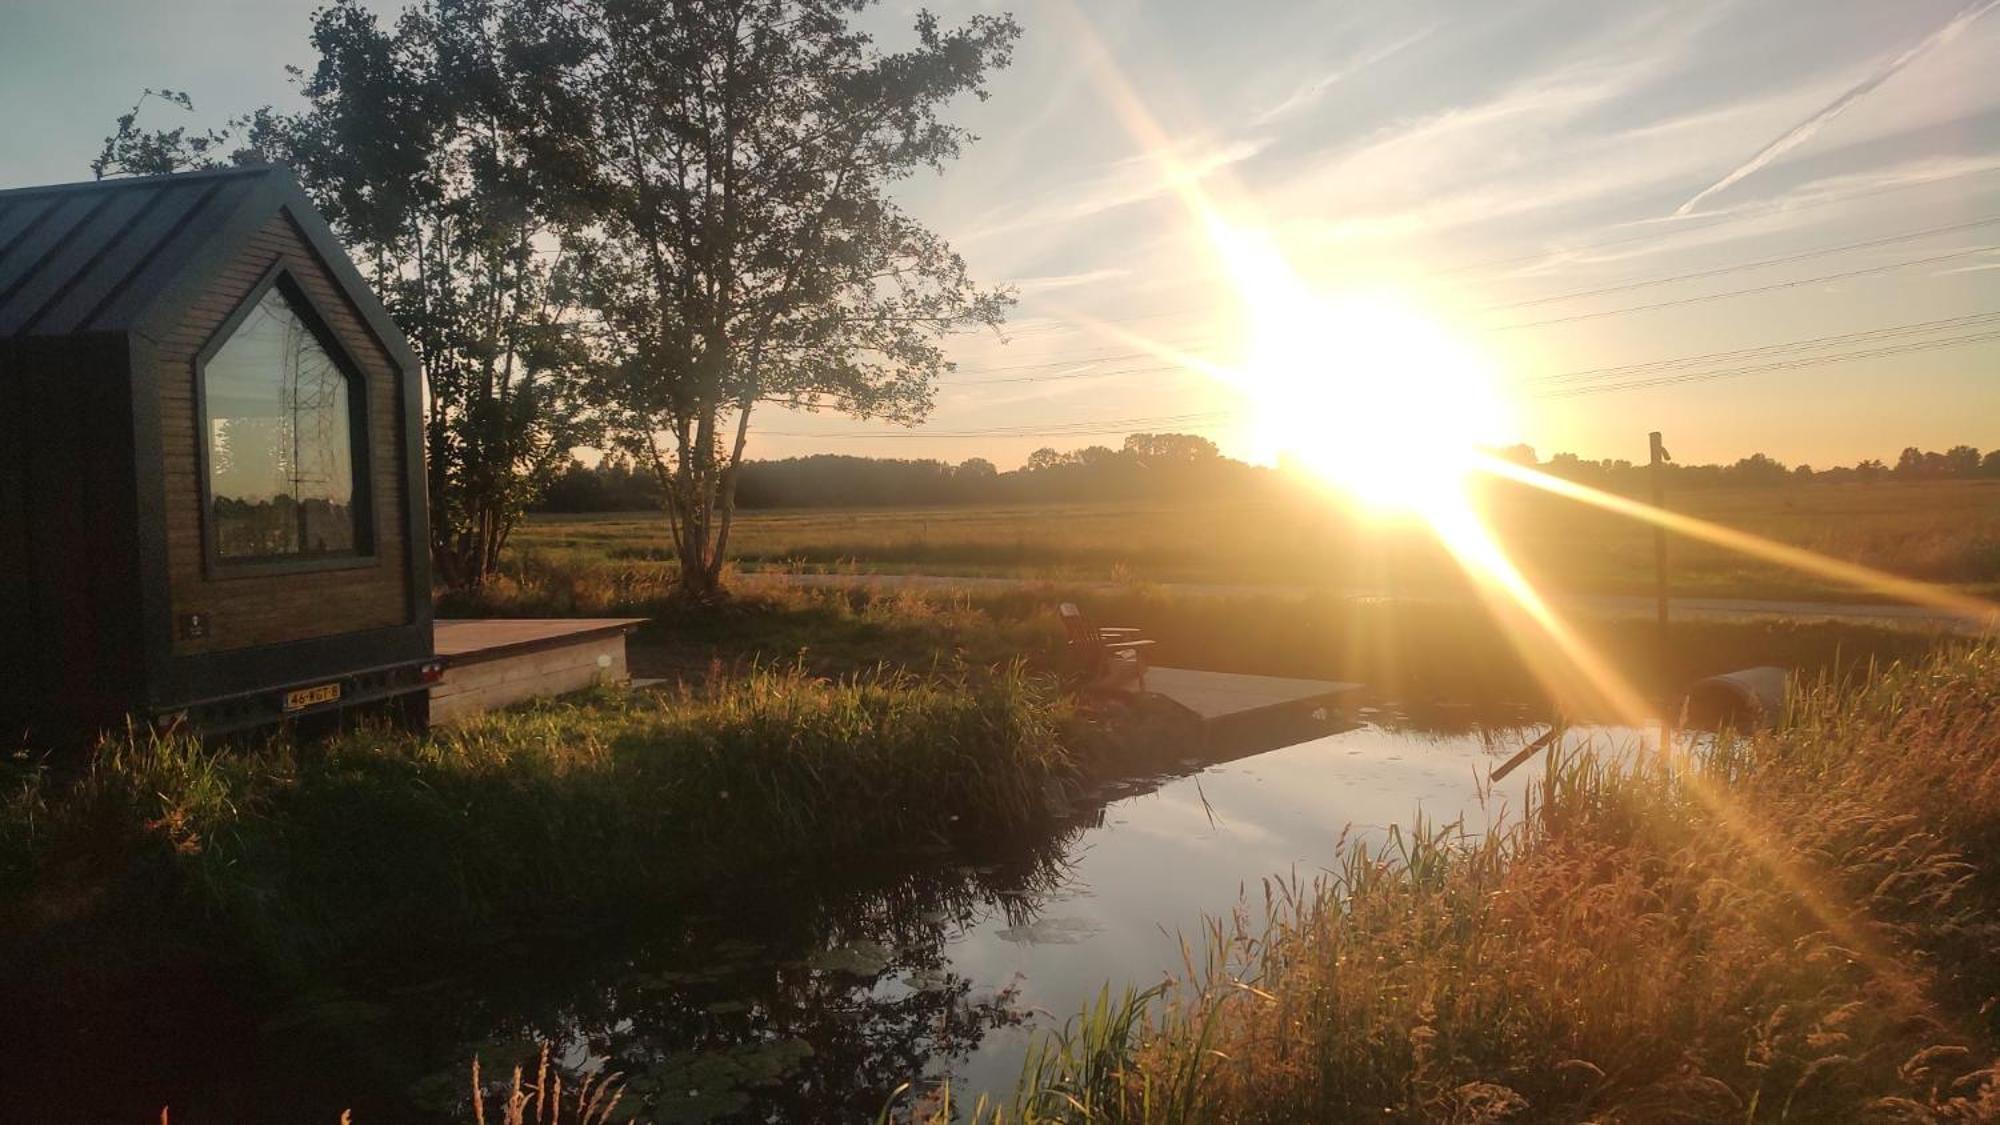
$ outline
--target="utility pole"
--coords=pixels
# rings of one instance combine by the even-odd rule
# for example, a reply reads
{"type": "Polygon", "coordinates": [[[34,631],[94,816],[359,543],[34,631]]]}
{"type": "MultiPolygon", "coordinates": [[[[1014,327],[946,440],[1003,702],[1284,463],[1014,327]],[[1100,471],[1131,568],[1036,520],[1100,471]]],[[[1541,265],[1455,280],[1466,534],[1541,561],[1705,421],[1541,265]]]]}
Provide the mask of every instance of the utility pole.
{"type": "MultiPolygon", "coordinates": [[[[1667,540],[1665,527],[1657,523],[1654,526],[1654,545],[1655,549],[1657,616],[1660,643],[1664,655],[1667,636],[1669,595],[1667,561],[1667,540]]],[[[1664,510],[1664,481],[1665,465],[1670,459],[1659,431],[1649,433],[1651,502],[1655,509],[1664,510]]]]}
{"type": "MultiPolygon", "coordinates": [[[[1656,573],[1657,644],[1663,698],[1660,726],[1660,752],[1663,757],[1670,753],[1671,728],[1668,713],[1671,707],[1671,650],[1669,642],[1669,596],[1667,545],[1667,532],[1663,525],[1656,522],[1654,526],[1654,546],[1656,573]]],[[[1666,464],[1670,459],[1659,431],[1649,432],[1651,501],[1656,510],[1664,511],[1665,503],[1664,477],[1666,464]]]]}

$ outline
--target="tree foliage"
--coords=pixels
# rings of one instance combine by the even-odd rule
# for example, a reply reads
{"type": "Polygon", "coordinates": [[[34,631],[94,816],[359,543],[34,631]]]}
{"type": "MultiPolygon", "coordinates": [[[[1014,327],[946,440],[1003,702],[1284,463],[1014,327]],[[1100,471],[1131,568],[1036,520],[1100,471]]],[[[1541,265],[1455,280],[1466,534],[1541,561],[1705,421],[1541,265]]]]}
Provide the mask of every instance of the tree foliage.
{"type": "Polygon", "coordinates": [[[429,0],[405,9],[391,28],[355,0],[339,0],[315,13],[311,38],[320,62],[300,83],[310,108],[284,121],[284,150],[411,339],[424,367],[433,560],[447,585],[476,585],[491,572],[518,518],[568,461],[571,448],[585,437],[575,389],[586,359],[567,323],[572,312],[557,282],[559,199],[525,156],[521,65],[505,51],[505,11],[491,0],[429,0]]]}
{"type": "Polygon", "coordinates": [[[273,116],[268,108],[228,121],[223,127],[191,132],[188,126],[146,129],[138,123],[147,103],[153,100],[191,114],[196,111],[192,97],[187,91],[145,88],[130,110],[116,118],[113,133],[106,137],[90,166],[95,180],[115,176],[159,175],[188,170],[264,161],[257,145],[268,136],[273,116]]]}
{"type": "Polygon", "coordinates": [[[569,231],[574,277],[601,330],[592,399],[622,443],[652,465],[659,476],[687,591],[701,597],[716,592],[752,413],[765,403],[899,420],[920,419],[930,408],[934,378],[948,366],[938,339],[955,328],[998,323],[1010,296],[974,286],[959,255],[889,198],[890,185],[923,169],[941,169],[972,138],[940,115],[960,95],[982,96],[984,75],[1007,62],[1018,28],[1009,17],[979,16],[953,30],[920,13],[912,47],[885,51],[849,24],[867,0],[577,0],[522,10],[521,40],[539,53],[533,89],[539,163],[590,209],[569,231]]]}
{"type": "MultiPolygon", "coordinates": [[[[557,282],[559,200],[525,157],[521,91],[526,61],[503,51],[506,11],[494,0],[422,0],[387,26],[357,0],[338,0],[314,13],[310,39],[319,60],[309,72],[293,70],[307,107],[294,115],[262,110],[205,133],[138,128],[139,106],[121,118],[92,169],[100,174],[165,172],[230,162],[281,162],[291,166],[412,343],[423,365],[431,553],[437,575],[449,586],[476,585],[491,572],[510,531],[587,435],[576,390],[588,354],[573,341],[571,308],[557,282]]],[[[185,93],[149,90],[148,95],[192,110],[185,93]]]]}

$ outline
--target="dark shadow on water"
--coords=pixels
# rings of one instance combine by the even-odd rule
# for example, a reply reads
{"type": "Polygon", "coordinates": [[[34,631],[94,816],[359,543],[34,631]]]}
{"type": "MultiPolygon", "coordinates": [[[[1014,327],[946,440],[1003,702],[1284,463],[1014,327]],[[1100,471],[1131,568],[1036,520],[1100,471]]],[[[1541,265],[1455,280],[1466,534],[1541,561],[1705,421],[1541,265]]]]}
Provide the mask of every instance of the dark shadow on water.
{"type": "Polygon", "coordinates": [[[1007,980],[972,980],[953,964],[953,944],[980,927],[1032,936],[1052,904],[1073,893],[1071,865],[1086,834],[1106,826],[1106,808],[1220,764],[1356,727],[1357,719],[1420,744],[1491,736],[1499,749],[1519,748],[1514,733],[1536,721],[1526,709],[1468,710],[1361,704],[1353,715],[1306,713],[1239,730],[1136,774],[1102,782],[1075,800],[1046,832],[974,855],[940,849],[722,888],[703,902],[634,907],[616,921],[498,935],[441,972],[397,971],[397,979],[349,979],[336,991],[277,988],[282,995],[244,996],[227,977],[179,976],[164,968],[126,995],[38,1009],[43,1028],[15,1024],[0,1034],[0,1051],[39,1068],[8,1083],[40,1121],[157,1120],[161,1104],[172,1104],[174,1122],[333,1121],[350,1106],[357,1122],[469,1120],[469,1061],[476,1056],[496,1093],[518,1064],[532,1077],[540,1044],[547,1042],[569,1088],[590,1072],[622,1073],[629,1105],[650,1121],[872,1120],[899,1085],[943,1080],[997,1030],[1017,1028],[1030,1016],[1007,980]],[[75,1057],[12,1048],[39,1039],[75,1057]]]}

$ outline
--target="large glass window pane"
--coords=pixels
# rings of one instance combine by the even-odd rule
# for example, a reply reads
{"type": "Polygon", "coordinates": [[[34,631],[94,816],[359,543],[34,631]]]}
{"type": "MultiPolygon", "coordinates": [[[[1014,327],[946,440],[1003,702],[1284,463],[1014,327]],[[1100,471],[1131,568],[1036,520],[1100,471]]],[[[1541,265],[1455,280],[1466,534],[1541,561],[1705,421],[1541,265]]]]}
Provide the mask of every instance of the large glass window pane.
{"type": "Polygon", "coordinates": [[[274,285],[203,369],[212,523],[217,554],[225,560],[352,554],[356,548],[355,480],[348,379],[282,294],[274,285]]]}

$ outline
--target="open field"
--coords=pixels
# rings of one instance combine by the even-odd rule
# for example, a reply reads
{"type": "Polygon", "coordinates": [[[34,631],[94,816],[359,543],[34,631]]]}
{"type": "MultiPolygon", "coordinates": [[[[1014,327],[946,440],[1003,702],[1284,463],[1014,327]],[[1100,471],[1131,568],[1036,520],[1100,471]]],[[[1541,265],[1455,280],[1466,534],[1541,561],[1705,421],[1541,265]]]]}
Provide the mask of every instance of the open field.
{"type": "MultiPolygon", "coordinates": [[[[854,570],[867,572],[1013,576],[1043,579],[1220,582],[1378,591],[1432,591],[1460,584],[1457,569],[1425,532],[1411,525],[1373,525],[1323,503],[1255,501],[1236,504],[774,510],[741,513],[731,539],[732,555],[744,569],[854,570]]],[[[1668,499],[1675,511],[1892,573],[1988,594],[2000,590],[2000,480],[1695,489],[1668,499]]],[[[1653,591],[1652,530],[1635,522],[1550,497],[1509,493],[1490,496],[1486,507],[1502,542],[1532,577],[1558,591],[1643,594],[1653,591]]],[[[1867,600],[1863,592],[1677,537],[1671,546],[1673,588],[1693,596],[1867,600]]],[[[619,513],[584,517],[534,517],[513,536],[513,552],[575,552],[635,563],[671,559],[662,515],[619,513]]]]}

